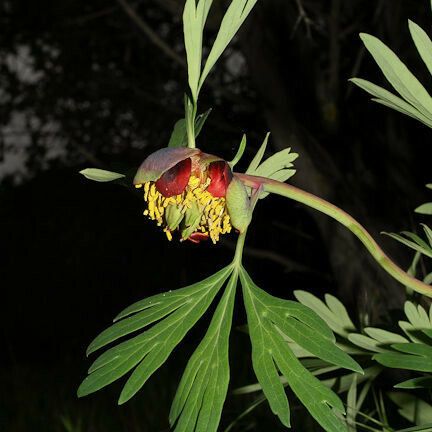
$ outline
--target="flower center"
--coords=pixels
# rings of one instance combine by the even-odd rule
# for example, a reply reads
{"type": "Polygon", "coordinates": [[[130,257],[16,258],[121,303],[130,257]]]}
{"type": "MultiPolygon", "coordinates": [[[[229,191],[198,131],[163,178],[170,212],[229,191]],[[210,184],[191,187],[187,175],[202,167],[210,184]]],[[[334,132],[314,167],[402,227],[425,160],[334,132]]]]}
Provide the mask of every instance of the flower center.
{"type": "Polygon", "coordinates": [[[171,228],[166,224],[166,214],[168,206],[175,206],[180,213],[180,217],[184,223],[192,223],[188,219],[187,212],[193,212],[197,216],[190,226],[185,227],[188,234],[186,238],[192,234],[197,232],[210,237],[213,243],[217,242],[221,234],[229,233],[231,229],[230,217],[227,211],[226,205],[226,201],[224,197],[214,197],[207,189],[210,183],[210,178],[203,182],[192,174],[184,191],[180,194],[169,197],[166,197],[158,191],[154,182],[148,182],[144,183],[144,200],[148,203],[148,208],[144,211],[144,215],[157,222],[158,226],[163,226],[168,240],[172,240],[171,228]]]}

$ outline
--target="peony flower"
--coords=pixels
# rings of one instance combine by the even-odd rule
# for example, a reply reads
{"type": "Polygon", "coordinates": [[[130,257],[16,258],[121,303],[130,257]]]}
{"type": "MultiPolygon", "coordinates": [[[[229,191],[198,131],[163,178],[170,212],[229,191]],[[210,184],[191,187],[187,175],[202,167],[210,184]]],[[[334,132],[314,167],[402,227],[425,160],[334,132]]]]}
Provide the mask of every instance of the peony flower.
{"type": "Polygon", "coordinates": [[[140,167],[134,179],[135,188],[143,188],[144,201],[148,204],[144,214],[163,228],[168,240],[172,240],[174,231],[180,230],[181,240],[189,240],[196,243],[209,237],[214,244],[219,240],[220,235],[228,233],[234,228],[242,232],[250,221],[249,200],[246,189],[242,182],[234,176],[228,163],[219,157],[204,153],[194,148],[165,148],[155,152],[147,157],[140,167]]]}

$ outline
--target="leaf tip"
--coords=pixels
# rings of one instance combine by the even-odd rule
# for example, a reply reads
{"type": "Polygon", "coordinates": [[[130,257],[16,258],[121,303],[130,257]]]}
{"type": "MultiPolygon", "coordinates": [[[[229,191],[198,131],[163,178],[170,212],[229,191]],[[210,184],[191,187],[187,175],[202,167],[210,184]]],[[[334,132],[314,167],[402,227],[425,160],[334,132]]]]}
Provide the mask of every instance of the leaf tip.
{"type": "Polygon", "coordinates": [[[89,357],[95,350],[95,349],[93,345],[94,344],[91,344],[87,347],[86,352],[86,356],[89,357]]]}
{"type": "Polygon", "coordinates": [[[81,398],[86,396],[90,393],[87,388],[86,390],[85,383],[85,379],[78,388],[76,393],[78,398],[81,398]]]}
{"type": "Polygon", "coordinates": [[[130,398],[126,396],[121,393],[117,402],[118,406],[124,405],[130,398]]]}

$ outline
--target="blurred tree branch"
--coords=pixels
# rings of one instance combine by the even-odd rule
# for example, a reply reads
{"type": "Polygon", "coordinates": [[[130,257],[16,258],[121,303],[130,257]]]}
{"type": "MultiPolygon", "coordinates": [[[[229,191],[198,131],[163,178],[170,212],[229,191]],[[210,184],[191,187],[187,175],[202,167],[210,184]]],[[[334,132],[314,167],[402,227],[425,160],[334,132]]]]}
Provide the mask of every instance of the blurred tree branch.
{"type": "Polygon", "coordinates": [[[187,67],[186,63],[183,58],[170,48],[150,27],[135,11],[131,5],[125,0],[117,0],[118,3],[124,11],[138,27],[149,39],[169,57],[182,67],[185,68],[187,67]]]}
{"type": "Polygon", "coordinates": [[[306,33],[308,38],[312,37],[311,27],[313,23],[313,22],[309,17],[305,10],[302,0],[295,0],[298,10],[298,16],[294,25],[291,34],[291,39],[295,34],[300,24],[303,22],[305,23],[306,33]]]}

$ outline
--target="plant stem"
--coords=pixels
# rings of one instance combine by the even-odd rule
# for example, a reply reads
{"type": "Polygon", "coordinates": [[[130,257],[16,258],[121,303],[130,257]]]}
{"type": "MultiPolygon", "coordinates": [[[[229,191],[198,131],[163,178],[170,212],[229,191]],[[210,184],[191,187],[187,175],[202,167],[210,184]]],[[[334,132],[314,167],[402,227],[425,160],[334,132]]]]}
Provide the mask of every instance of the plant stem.
{"type": "Polygon", "coordinates": [[[331,217],[349,229],[363,244],[369,252],[382,268],[388,272],[392,277],[404,285],[419,293],[432,298],[432,286],[426,284],[408,274],[393,262],[384,252],[364,227],[346,212],[332,204],[312,194],[288,184],[266,178],[235,173],[235,175],[247,186],[256,189],[262,185],[265,192],[274,193],[291,199],[304,204],[321,212],[331,217]]]}
{"type": "Polygon", "coordinates": [[[187,128],[188,146],[190,148],[195,148],[195,131],[194,124],[195,120],[194,116],[190,116],[193,118],[188,118],[186,122],[187,124],[187,128]]]}
{"type": "Polygon", "coordinates": [[[236,269],[240,268],[242,263],[242,258],[245,241],[247,230],[244,231],[244,232],[240,234],[237,241],[235,253],[233,261],[233,264],[236,269]]]}
{"type": "Polygon", "coordinates": [[[196,148],[195,141],[195,121],[197,109],[197,102],[193,101],[185,94],[185,118],[187,135],[188,143],[188,148],[196,148]]]}

